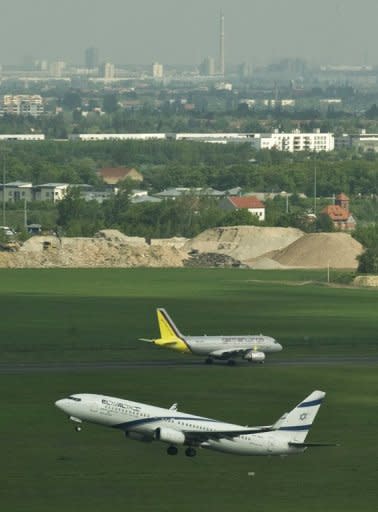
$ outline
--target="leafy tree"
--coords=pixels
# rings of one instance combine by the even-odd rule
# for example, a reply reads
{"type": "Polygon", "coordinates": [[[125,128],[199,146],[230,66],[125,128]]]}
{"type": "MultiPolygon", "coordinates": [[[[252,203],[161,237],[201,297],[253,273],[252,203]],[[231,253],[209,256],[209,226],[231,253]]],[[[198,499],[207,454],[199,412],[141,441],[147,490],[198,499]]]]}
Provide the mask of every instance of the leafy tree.
{"type": "Polygon", "coordinates": [[[59,202],[57,207],[58,213],[57,223],[64,231],[67,236],[93,236],[93,234],[104,226],[103,218],[101,209],[96,201],[86,201],[80,197],[80,189],[75,187],[69,189],[65,198],[59,202]]]}
{"type": "Polygon", "coordinates": [[[81,108],[82,104],[82,100],[81,96],[77,91],[71,90],[65,93],[63,97],[62,102],[63,106],[70,110],[75,110],[73,109],[81,108]]]}
{"type": "Polygon", "coordinates": [[[218,224],[220,226],[224,226],[247,225],[253,225],[257,226],[262,224],[261,223],[256,215],[252,215],[248,210],[244,209],[239,209],[226,214],[220,221],[218,224]]]}
{"type": "Polygon", "coordinates": [[[127,217],[128,210],[130,203],[128,195],[126,191],[122,191],[118,194],[113,196],[108,200],[103,202],[103,210],[105,225],[108,227],[119,227],[125,224],[127,217]]]}
{"type": "Polygon", "coordinates": [[[359,263],[358,268],[358,272],[362,273],[371,274],[378,274],[378,248],[376,245],[375,247],[367,248],[358,258],[359,263]]]}
{"type": "Polygon", "coordinates": [[[117,111],[119,107],[118,98],[117,94],[113,93],[109,93],[104,96],[103,101],[103,110],[107,113],[113,113],[117,111]]]}
{"type": "Polygon", "coordinates": [[[374,247],[378,247],[378,224],[374,223],[366,226],[358,226],[353,233],[353,237],[362,244],[366,248],[374,247]]]}
{"type": "Polygon", "coordinates": [[[365,114],[368,119],[377,119],[378,117],[378,108],[376,104],[373,104],[366,112],[366,114],[365,114]]]}
{"type": "Polygon", "coordinates": [[[335,231],[335,227],[332,220],[331,219],[328,215],[324,214],[320,214],[317,218],[315,224],[315,230],[318,232],[331,232],[335,231]]]}
{"type": "Polygon", "coordinates": [[[367,273],[378,274],[378,225],[375,223],[368,226],[358,226],[353,235],[365,248],[364,252],[358,257],[359,264],[358,267],[358,271],[362,273],[367,273]]]}

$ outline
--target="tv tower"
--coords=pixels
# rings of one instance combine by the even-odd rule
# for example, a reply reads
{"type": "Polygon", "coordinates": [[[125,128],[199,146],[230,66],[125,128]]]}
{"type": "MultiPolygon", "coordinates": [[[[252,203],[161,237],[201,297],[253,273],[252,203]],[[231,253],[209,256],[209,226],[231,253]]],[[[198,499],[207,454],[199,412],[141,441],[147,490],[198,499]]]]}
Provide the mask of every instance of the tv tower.
{"type": "Polygon", "coordinates": [[[220,13],[220,37],[219,58],[219,74],[223,76],[224,76],[225,72],[225,67],[224,46],[224,16],[222,10],[220,13]]]}

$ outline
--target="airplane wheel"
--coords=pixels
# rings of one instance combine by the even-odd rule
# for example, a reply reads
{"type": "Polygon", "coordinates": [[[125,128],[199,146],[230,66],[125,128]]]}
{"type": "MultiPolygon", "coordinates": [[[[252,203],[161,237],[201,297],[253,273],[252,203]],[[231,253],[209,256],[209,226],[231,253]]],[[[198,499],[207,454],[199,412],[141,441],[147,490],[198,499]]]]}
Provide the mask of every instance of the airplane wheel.
{"type": "Polygon", "coordinates": [[[231,366],[235,366],[235,364],[236,364],[234,360],[228,360],[227,363],[227,365],[231,366]]]}
{"type": "Polygon", "coordinates": [[[75,426],[75,431],[77,432],[81,432],[82,428],[81,426],[75,426]]]}
{"type": "Polygon", "coordinates": [[[177,447],[175,446],[169,446],[167,449],[167,454],[172,456],[177,455],[178,451],[177,447]]]}
{"type": "Polygon", "coordinates": [[[206,364],[208,365],[213,364],[213,359],[209,357],[209,359],[208,357],[205,361],[205,365],[206,364]]]}
{"type": "Polygon", "coordinates": [[[190,447],[188,447],[185,451],[185,455],[189,457],[193,457],[196,456],[196,450],[194,448],[190,447]]]}

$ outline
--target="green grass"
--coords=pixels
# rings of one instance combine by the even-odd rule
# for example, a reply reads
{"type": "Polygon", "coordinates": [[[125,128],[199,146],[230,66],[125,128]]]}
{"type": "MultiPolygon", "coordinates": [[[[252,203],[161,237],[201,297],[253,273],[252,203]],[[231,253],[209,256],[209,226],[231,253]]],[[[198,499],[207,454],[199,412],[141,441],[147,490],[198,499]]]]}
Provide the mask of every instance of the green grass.
{"type": "MultiPolygon", "coordinates": [[[[1,438],[0,501],[2,510],[16,512],[57,512],[71,510],[106,512],[112,509],[135,511],[225,512],[250,510],[291,512],[295,510],[344,512],[376,510],[376,493],[378,449],[376,434],[378,418],[376,365],[320,366],[271,366],[267,365],[234,367],[212,366],[91,371],[62,373],[0,374],[1,398],[1,438]],[[336,441],[342,445],[337,448],[314,449],[297,458],[239,457],[203,451],[194,459],[166,456],[163,443],[148,445],[124,439],[122,433],[88,424],[80,435],[53,404],[55,400],[74,392],[102,393],[165,406],[177,401],[181,410],[237,423],[255,425],[271,423],[315,389],[327,391],[326,401],[310,434],[310,441],[336,441]]],[[[276,337],[284,344],[284,352],[275,355],[275,359],[319,355],[377,355],[377,292],[373,290],[328,287],[324,285],[324,272],[292,271],[196,270],[136,270],[0,270],[0,362],[144,360],[184,357],[138,342],[137,337],[152,337],[157,333],[155,306],[165,306],[183,331],[192,334],[265,332],[276,337]]]]}
{"type": "Polygon", "coordinates": [[[194,369],[154,369],[77,374],[0,376],[2,395],[2,510],[41,512],[75,510],[105,512],[110,508],[143,511],[208,510],[212,511],[277,510],[288,512],[299,509],[316,512],[322,509],[335,511],[376,510],[377,457],[376,428],[378,417],[376,403],[376,368],[290,368],[264,367],[248,368],[204,367],[194,369]],[[329,393],[310,434],[311,441],[338,441],[342,446],[335,448],[314,449],[300,456],[284,458],[231,456],[200,450],[196,459],[187,459],[182,452],[175,458],[166,456],[164,445],[160,443],[146,444],[125,440],[122,433],[88,424],[79,435],[60,411],[52,406],[55,400],[72,392],[101,392],[167,406],[177,400],[182,410],[251,425],[271,423],[317,387],[329,393]],[[247,476],[250,471],[257,473],[254,477],[247,476]]]}
{"type": "Polygon", "coordinates": [[[179,270],[128,269],[124,270],[0,270],[0,356],[2,361],[19,361],[104,360],[123,360],[151,358],[175,358],[176,354],[155,348],[137,341],[140,337],[153,337],[157,335],[155,307],[165,306],[185,334],[229,334],[262,333],[274,336],[284,345],[286,358],[307,355],[353,354],[364,355],[377,354],[377,319],[376,310],[377,292],[373,290],[327,287],[320,280],[325,277],[322,272],[296,271],[195,270],[191,269],[179,270]]]}

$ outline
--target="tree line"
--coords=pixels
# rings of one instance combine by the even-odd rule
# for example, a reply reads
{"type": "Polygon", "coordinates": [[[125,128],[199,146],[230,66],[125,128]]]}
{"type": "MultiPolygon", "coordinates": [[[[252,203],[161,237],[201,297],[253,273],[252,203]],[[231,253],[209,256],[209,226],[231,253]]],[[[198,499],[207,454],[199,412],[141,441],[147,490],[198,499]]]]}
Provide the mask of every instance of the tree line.
{"type": "Polygon", "coordinates": [[[249,144],[230,144],[222,145],[180,141],[171,141],[61,142],[47,141],[42,143],[18,142],[0,144],[0,153],[6,154],[6,181],[22,180],[40,184],[46,182],[67,182],[71,184],[87,183],[99,187],[103,186],[95,173],[99,168],[118,166],[136,167],[144,176],[143,187],[154,192],[170,187],[211,187],[222,190],[239,186],[246,190],[261,192],[278,192],[283,190],[289,193],[302,193],[313,195],[315,175],[317,193],[321,196],[328,196],[342,192],[354,196],[378,195],[377,154],[354,154],[346,156],[344,152],[324,153],[316,155],[307,153],[292,154],[276,151],[254,151],[249,144]]]}

